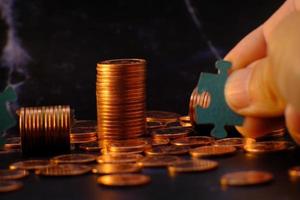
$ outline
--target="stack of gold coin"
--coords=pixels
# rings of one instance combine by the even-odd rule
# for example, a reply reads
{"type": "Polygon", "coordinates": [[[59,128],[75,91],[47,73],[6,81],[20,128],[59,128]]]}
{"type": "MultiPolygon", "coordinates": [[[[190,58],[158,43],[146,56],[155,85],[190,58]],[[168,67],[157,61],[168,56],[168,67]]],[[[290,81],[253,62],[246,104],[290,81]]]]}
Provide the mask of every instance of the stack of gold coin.
{"type": "Polygon", "coordinates": [[[80,144],[93,142],[97,141],[97,137],[96,128],[90,127],[92,128],[81,128],[73,127],[72,129],[71,127],[70,138],[70,143],[73,144],[80,144]]]}
{"type": "Polygon", "coordinates": [[[31,107],[21,108],[19,111],[19,128],[21,139],[21,143],[22,153],[25,155],[43,155],[51,153],[52,154],[67,152],[70,150],[70,132],[71,114],[69,106],[50,106],[48,107],[31,107]]]}
{"type": "Polygon", "coordinates": [[[98,137],[102,139],[122,139],[135,138],[143,135],[146,129],[145,116],[145,83],[146,61],[141,59],[118,59],[114,60],[109,60],[97,63],[97,79],[96,86],[97,108],[98,137]]]}

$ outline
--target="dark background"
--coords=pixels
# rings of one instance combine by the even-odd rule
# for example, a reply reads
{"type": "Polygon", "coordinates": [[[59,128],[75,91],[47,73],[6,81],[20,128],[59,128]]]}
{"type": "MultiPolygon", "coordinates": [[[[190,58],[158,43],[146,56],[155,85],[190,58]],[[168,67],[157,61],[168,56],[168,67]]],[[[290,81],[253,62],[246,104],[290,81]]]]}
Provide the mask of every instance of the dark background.
{"type": "MultiPolygon", "coordinates": [[[[209,49],[203,35],[210,39],[222,57],[241,39],[241,38],[264,21],[282,4],[284,0],[254,0],[248,1],[228,0],[224,1],[214,0],[191,0],[198,12],[202,26],[202,30],[197,29],[187,9],[184,0],[125,0],[88,1],[35,0],[29,1],[16,0],[14,7],[14,16],[17,22],[18,34],[24,47],[29,53],[32,59],[30,63],[26,66],[29,77],[23,86],[19,88],[19,106],[68,104],[75,109],[77,119],[96,119],[95,84],[95,70],[97,61],[115,58],[125,58],[129,57],[144,58],[148,61],[147,72],[147,109],[167,110],[187,115],[188,109],[189,97],[196,84],[201,71],[215,72],[214,65],[216,58],[209,49]]],[[[0,20],[0,49],[4,46],[6,38],[6,24],[0,20]]],[[[0,66],[1,91],[6,78],[7,68],[0,66]]],[[[23,74],[14,72],[14,82],[20,81],[24,78],[23,74]]]]}

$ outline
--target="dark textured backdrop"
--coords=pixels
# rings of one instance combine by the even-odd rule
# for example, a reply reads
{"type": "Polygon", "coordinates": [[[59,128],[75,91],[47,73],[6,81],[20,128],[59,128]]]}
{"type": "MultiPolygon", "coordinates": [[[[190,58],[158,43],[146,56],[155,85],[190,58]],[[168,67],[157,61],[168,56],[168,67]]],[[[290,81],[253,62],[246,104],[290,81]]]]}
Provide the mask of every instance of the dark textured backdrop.
{"type": "MultiPolygon", "coordinates": [[[[96,117],[95,92],[95,68],[97,61],[106,59],[131,57],[144,58],[148,61],[147,88],[147,103],[148,109],[154,109],[174,111],[183,114],[187,113],[190,93],[196,84],[200,71],[214,71],[213,64],[216,59],[209,50],[201,34],[206,34],[222,56],[231,48],[246,34],[261,23],[282,4],[283,0],[253,0],[249,1],[231,0],[222,1],[216,0],[191,0],[199,12],[199,18],[203,26],[202,33],[195,26],[183,0],[118,0],[96,1],[26,0],[16,0],[14,7],[14,15],[17,22],[18,33],[24,47],[29,53],[32,59],[27,66],[29,78],[19,90],[19,102],[21,106],[62,104],[70,104],[76,111],[77,119],[92,119],[96,117]]],[[[4,47],[5,39],[6,23],[0,20],[0,48],[4,47]]],[[[7,78],[7,70],[3,65],[0,69],[0,84],[3,90],[3,84],[7,78]]],[[[14,81],[18,82],[24,78],[21,73],[14,73],[14,81]]]]}

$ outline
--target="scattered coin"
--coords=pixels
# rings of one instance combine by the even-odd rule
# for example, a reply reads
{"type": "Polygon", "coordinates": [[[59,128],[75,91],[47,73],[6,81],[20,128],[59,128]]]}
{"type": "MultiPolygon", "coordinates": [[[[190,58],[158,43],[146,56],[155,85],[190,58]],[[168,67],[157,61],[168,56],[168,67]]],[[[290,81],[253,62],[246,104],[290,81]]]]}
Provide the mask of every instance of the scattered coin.
{"type": "Polygon", "coordinates": [[[188,134],[192,132],[192,129],[188,128],[181,127],[178,127],[174,128],[166,128],[152,131],[152,137],[155,138],[159,139],[162,138],[174,139],[182,137],[184,137],[188,136],[188,134]]]}
{"type": "Polygon", "coordinates": [[[5,180],[20,179],[25,177],[29,175],[28,171],[23,169],[1,169],[0,172],[0,180],[5,180]]]}
{"type": "Polygon", "coordinates": [[[182,159],[176,156],[171,156],[165,155],[167,156],[149,156],[145,157],[137,162],[137,164],[143,167],[164,167],[175,164],[182,161],[182,159]]]}
{"type": "Polygon", "coordinates": [[[144,150],[146,154],[151,156],[162,155],[179,155],[188,153],[189,149],[190,148],[182,146],[168,145],[163,145],[159,146],[153,146],[152,148],[144,150]]]}
{"type": "Polygon", "coordinates": [[[55,165],[51,166],[41,169],[35,171],[35,172],[37,175],[48,176],[75,176],[85,174],[91,171],[91,167],[86,165],[78,164],[58,164],[60,165],[55,165]]]}
{"type": "Polygon", "coordinates": [[[62,164],[63,163],[71,163],[75,164],[82,163],[87,163],[92,162],[96,160],[96,156],[89,154],[64,154],[66,155],[61,155],[53,157],[50,162],[62,164]]]}
{"type": "Polygon", "coordinates": [[[146,140],[148,144],[150,144],[152,146],[166,145],[170,143],[170,140],[167,138],[147,138],[146,140]]]}
{"type": "Polygon", "coordinates": [[[14,163],[9,166],[10,169],[17,169],[32,170],[41,169],[49,166],[52,164],[47,160],[24,160],[26,161],[22,161],[16,162],[14,163]]]}
{"type": "Polygon", "coordinates": [[[179,123],[182,125],[180,126],[187,127],[193,127],[193,124],[192,124],[190,116],[186,115],[188,116],[181,116],[179,119],[179,123]]]}
{"type": "Polygon", "coordinates": [[[167,128],[178,128],[182,127],[179,121],[175,121],[173,122],[168,122],[166,125],[167,128]]]}
{"type": "Polygon", "coordinates": [[[92,142],[88,143],[82,144],[78,147],[82,150],[88,152],[100,152],[104,145],[102,144],[104,143],[98,142],[92,142]]]}
{"type": "Polygon", "coordinates": [[[234,138],[227,138],[216,140],[214,145],[219,146],[232,146],[238,148],[242,148],[246,145],[249,145],[255,142],[255,139],[249,138],[241,138],[238,137],[234,138]]]}
{"type": "Polygon", "coordinates": [[[4,148],[5,150],[16,149],[21,149],[21,138],[19,137],[10,137],[12,138],[7,138],[5,141],[4,148]]]}
{"type": "Polygon", "coordinates": [[[258,153],[256,154],[263,153],[270,153],[282,151],[288,150],[292,148],[291,143],[284,141],[267,141],[265,142],[257,142],[245,145],[244,148],[245,151],[252,153],[258,153]]]}
{"type": "Polygon", "coordinates": [[[140,172],[142,168],[138,165],[133,163],[121,163],[117,164],[107,163],[102,163],[104,164],[99,164],[93,167],[92,172],[98,174],[112,174],[127,173],[131,173],[140,172]]]}
{"type": "Polygon", "coordinates": [[[222,186],[242,186],[257,185],[267,183],[273,180],[273,176],[271,173],[263,171],[241,171],[239,172],[235,172],[226,174],[222,176],[220,181],[222,186]]]}
{"type": "Polygon", "coordinates": [[[111,152],[137,152],[142,153],[148,146],[147,142],[145,140],[141,139],[130,139],[132,140],[127,140],[111,142],[112,143],[108,144],[108,151],[111,152]]]}
{"type": "Polygon", "coordinates": [[[74,127],[71,129],[70,138],[70,143],[73,144],[79,144],[92,142],[97,141],[97,137],[96,128],[94,127],[78,128],[80,127],[74,127]]]}
{"type": "Polygon", "coordinates": [[[97,180],[98,183],[102,185],[109,186],[137,186],[144,185],[150,182],[150,180],[151,180],[149,176],[138,174],[113,174],[115,175],[110,175],[100,176],[97,180]]]}
{"type": "Polygon", "coordinates": [[[162,122],[166,123],[174,121],[178,121],[180,115],[176,113],[163,111],[147,111],[146,114],[146,121],[148,122],[155,121],[162,122]]]}
{"type": "Polygon", "coordinates": [[[11,191],[15,191],[22,188],[23,186],[23,184],[22,183],[18,181],[8,180],[0,180],[0,193],[11,192],[11,191]]]}
{"type": "Polygon", "coordinates": [[[196,172],[200,172],[205,171],[212,170],[218,167],[218,163],[215,161],[206,160],[200,159],[196,159],[198,160],[190,160],[176,164],[172,165],[168,167],[168,172],[169,170],[170,174],[179,173],[196,172]]]}
{"type": "Polygon", "coordinates": [[[165,126],[165,124],[161,122],[152,121],[148,121],[150,122],[147,122],[147,129],[150,130],[158,129],[166,127],[165,126]]]}
{"type": "Polygon", "coordinates": [[[203,147],[199,147],[190,150],[190,155],[194,157],[198,157],[215,156],[220,156],[227,155],[235,153],[237,149],[235,147],[231,146],[201,146],[203,147]]]}
{"type": "Polygon", "coordinates": [[[185,146],[194,147],[199,146],[210,145],[214,143],[214,138],[206,136],[188,136],[190,137],[185,137],[176,139],[172,141],[171,140],[171,144],[173,144],[179,146],[185,146]]]}
{"type": "Polygon", "coordinates": [[[141,159],[143,158],[143,156],[139,154],[127,154],[123,155],[113,154],[106,154],[97,157],[97,162],[100,163],[113,163],[117,164],[124,163],[131,163],[136,162],[141,159]]]}

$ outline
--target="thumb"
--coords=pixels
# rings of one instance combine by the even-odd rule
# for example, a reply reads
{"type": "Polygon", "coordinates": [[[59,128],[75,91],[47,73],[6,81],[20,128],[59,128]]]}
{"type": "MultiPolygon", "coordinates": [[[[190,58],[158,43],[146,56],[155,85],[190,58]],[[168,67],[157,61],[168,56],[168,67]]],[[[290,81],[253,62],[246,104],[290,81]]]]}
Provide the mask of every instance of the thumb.
{"type": "Polygon", "coordinates": [[[225,97],[227,102],[232,109],[236,112],[240,114],[245,116],[260,117],[273,117],[282,115],[285,107],[285,103],[283,99],[279,94],[278,90],[275,83],[272,67],[267,57],[262,59],[261,59],[254,62],[245,68],[240,69],[236,70],[232,73],[230,75],[225,86],[225,97]]]}

